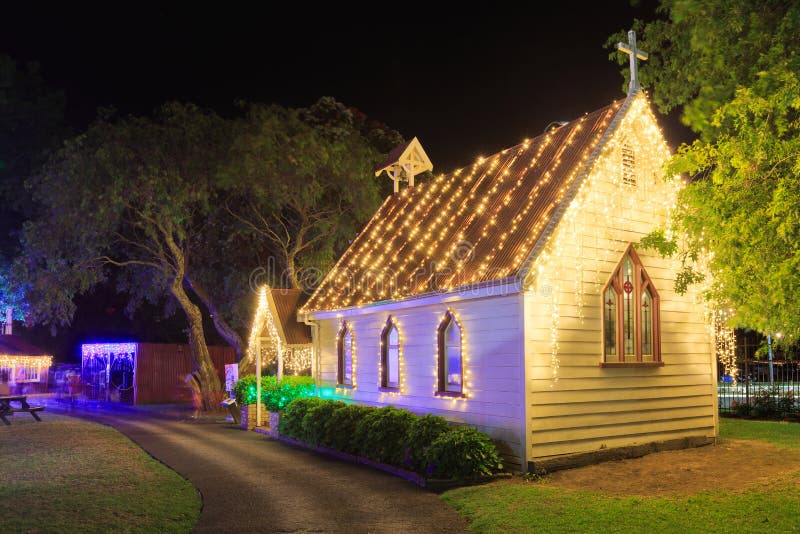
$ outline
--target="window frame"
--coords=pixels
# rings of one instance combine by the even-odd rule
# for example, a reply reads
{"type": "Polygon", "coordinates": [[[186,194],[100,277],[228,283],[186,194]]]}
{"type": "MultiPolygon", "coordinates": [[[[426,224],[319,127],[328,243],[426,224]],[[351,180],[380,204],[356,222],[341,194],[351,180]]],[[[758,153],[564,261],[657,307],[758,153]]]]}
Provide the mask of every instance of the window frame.
{"type": "Polygon", "coordinates": [[[600,294],[601,300],[601,312],[602,356],[601,367],[647,366],[660,366],[664,365],[661,352],[661,342],[660,299],[657,290],[642,263],[632,244],[629,244],[602,290],[600,294]],[[634,344],[635,361],[625,360],[624,333],[624,264],[629,257],[634,268],[632,292],[633,296],[634,344]],[[642,295],[646,289],[649,292],[652,303],[651,317],[652,325],[652,361],[644,361],[642,351],[642,295]],[[606,353],[607,340],[606,293],[609,289],[613,290],[616,296],[615,325],[615,339],[616,359],[611,355],[606,353]]]}
{"type": "Polygon", "coordinates": [[[351,388],[355,386],[355,346],[352,328],[346,321],[343,321],[341,326],[337,335],[337,386],[351,388]],[[344,338],[349,334],[350,338],[350,374],[351,378],[349,383],[345,381],[345,365],[344,338]]]}
{"type": "Polygon", "coordinates": [[[448,310],[443,319],[440,323],[437,330],[437,343],[438,347],[437,362],[437,388],[436,395],[440,396],[461,397],[465,396],[465,383],[464,379],[465,375],[463,345],[463,327],[456,317],[452,310],[448,310]],[[458,337],[461,381],[460,386],[458,391],[448,389],[448,369],[447,365],[449,354],[448,355],[447,330],[453,326],[458,328],[458,337]]]}
{"type": "Polygon", "coordinates": [[[380,356],[380,362],[381,366],[380,373],[380,390],[385,391],[396,392],[401,390],[402,378],[401,362],[402,342],[399,329],[393,317],[389,316],[382,332],[380,340],[381,344],[380,356]],[[397,362],[397,385],[390,385],[389,380],[389,339],[393,329],[397,334],[397,352],[396,356],[397,362]]]}

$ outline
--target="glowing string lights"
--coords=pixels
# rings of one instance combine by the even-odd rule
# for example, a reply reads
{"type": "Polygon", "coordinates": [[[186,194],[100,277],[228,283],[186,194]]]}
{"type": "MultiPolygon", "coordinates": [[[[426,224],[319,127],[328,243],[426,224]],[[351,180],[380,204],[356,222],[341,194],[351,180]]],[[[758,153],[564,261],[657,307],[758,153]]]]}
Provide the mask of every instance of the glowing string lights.
{"type": "Polygon", "coordinates": [[[278,323],[270,308],[268,297],[269,287],[265,285],[260,288],[258,296],[258,302],[248,340],[248,354],[254,359],[259,356],[262,360],[262,365],[270,365],[278,359],[278,354],[282,355],[284,369],[291,374],[297,375],[309,371],[312,363],[313,348],[309,346],[288,345],[284,343],[278,329],[278,323]],[[262,338],[261,347],[261,354],[256,355],[258,338],[262,338]]]}

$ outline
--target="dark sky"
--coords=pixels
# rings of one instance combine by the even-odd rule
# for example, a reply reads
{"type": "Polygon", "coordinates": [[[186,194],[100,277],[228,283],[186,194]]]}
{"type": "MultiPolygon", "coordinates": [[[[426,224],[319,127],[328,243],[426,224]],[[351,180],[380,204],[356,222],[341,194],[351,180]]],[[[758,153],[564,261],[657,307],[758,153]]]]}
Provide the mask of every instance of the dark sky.
{"type": "MultiPolygon", "coordinates": [[[[68,122],[78,131],[94,117],[98,106],[114,106],[123,113],[146,114],[167,100],[189,101],[227,113],[238,99],[303,107],[328,94],[399,130],[405,137],[419,136],[438,172],[471,163],[477,155],[486,155],[536,135],[551,121],[572,119],[623,96],[622,79],[603,45],[610,33],[630,27],[633,17],[652,19],[655,3],[646,2],[634,9],[624,0],[579,5],[573,2],[482,3],[478,9],[467,3],[345,3],[317,8],[295,1],[296,8],[240,2],[148,7],[145,3],[106,2],[103,7],[74,7],[75,1],[48,7],[38,2],[4,8],[0,20],[0,52],[19,60],[38,60],[49,85],[66,90],[68,122]]],[[[662,123],[673,143],[686,137],[674,119],[662,123]]]]}
{"type": "MultiPolygon", "coordinates": [[[[610,33],[629,28],[634,18],[653,19],[654,4],[651,0],[634,9],[627,0],[584,3],[571,2],[481,3],[477,9],[469,2],[337,3],[319,9],[302,2],[265,2],[211,2],[207,8],[196,2],[182,6],[151,6],[144,2],[107,2],[99,6],[74,6],[80,2],[62,2],[54,5],[34,1],[7,3],[0,10],[0,52],[21,61],[38,61],[49,86],[66,91],[68,125],[77,133],[93,119],[99,106],[114,106],[123,114],[146,114],[168,100],[190,101],[226,114],[234,113],[236,100],[307,106],[323,95],[333,96],[400,131],[405,137],[418,136],[433,162],[435,173],[448,171],[539,134],[553,120],[570,120],[624,96],[619,68],[609,60],[604,44],[610,33]]],[[[77,354],[78,343],[103,335],[107,339],[137,338],[152,341],[182,340],[180,324],[146,322],[143,333],[121,313],[125,300],[106,287],[99,292],[88,296],[71,328],[56,340],[40,328],[40,341],[60,357],[77,354]]],[[[661,123],[673,144],[687,136],[674,117],[661,123]]]]}

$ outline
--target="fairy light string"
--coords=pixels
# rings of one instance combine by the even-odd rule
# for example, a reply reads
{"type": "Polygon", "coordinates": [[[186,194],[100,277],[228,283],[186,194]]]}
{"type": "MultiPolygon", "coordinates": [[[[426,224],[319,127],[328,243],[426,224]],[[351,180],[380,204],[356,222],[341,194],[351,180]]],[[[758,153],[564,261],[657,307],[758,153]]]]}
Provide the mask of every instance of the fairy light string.
{"type": "Polygon", "coordinates": [[[565,313],[583,325],[590,309],[594,321],[601,291],[628,244],[637,241],[654,226],[668,221],[682,181],[678,176],[662,180],[662,167],[671,154],[643,90],[632,96],[572,122],[451,173],[437,176],[429,183],[402,191],[388,199],[305,306],[304,312],[361,307],[369,303],[458,288],[513,276],[523,268],[529,275],[522,288],[534,292],[545,307],[550,337],[550,363],[553,378],[558,379],[560,329],[574,323],[561,320],[565,313]],[[466,259],[458,257],[462,246],[470,247],[466,259]],[[623,163],[622,148],[634,158],[623,163]],[[361,287],[352,279],[366,273],[361,287]]]}

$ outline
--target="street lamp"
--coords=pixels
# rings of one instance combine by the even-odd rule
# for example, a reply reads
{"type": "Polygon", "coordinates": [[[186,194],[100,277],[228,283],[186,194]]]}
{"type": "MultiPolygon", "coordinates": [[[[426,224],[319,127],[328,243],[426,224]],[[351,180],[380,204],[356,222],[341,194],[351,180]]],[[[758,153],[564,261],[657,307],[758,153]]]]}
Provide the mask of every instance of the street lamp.
{"type": "MultiPolygon", "coordinates": [[[[768,349],[769,369],[770,385],[772,386],[774,383],[773,362],[772,339],[770,334],[768,334],[768,349]]],[[[777,340],[779,341],[783,334],[779,332],[775,334],[777,340]]]]}

